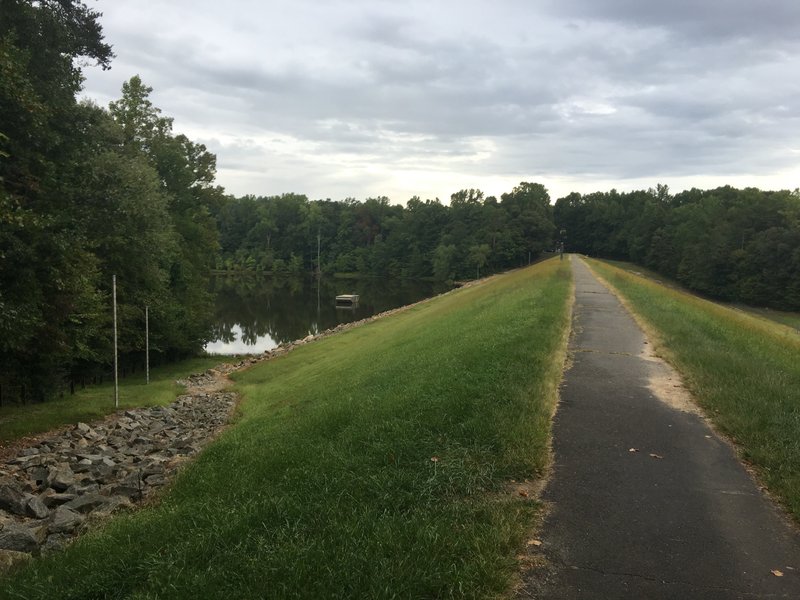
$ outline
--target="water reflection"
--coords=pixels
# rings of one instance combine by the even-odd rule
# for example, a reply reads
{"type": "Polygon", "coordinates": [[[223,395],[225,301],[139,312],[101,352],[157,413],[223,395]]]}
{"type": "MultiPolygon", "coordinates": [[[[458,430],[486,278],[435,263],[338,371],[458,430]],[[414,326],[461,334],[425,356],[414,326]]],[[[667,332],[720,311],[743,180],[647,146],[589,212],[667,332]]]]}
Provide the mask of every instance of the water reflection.
{"type": "Polygon", "coordinates": [[[386,310],[409,304],[448,289],[428,282],[386,279],[343,280],[323,277],[320,281],[312,277],[290,278],[270,278],[254,276],[220,276],[213,281],[213,290],[216,296],[216,322],[212,332],[213,341],[206,346],[206,352],[216,354],[256,353],[273,348],[279,344],[314,334],[342,323],[361,319],[386,310]],[[340,294],[358,294],[360,298],[357,307],[336,307],[335,297],[340,294]]]}

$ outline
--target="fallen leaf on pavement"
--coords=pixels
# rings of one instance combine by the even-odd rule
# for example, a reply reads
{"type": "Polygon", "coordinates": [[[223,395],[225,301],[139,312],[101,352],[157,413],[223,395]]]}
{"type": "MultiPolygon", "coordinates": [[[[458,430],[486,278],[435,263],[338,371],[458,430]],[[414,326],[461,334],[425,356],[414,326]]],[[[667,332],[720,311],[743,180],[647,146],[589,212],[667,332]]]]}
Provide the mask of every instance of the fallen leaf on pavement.
{"type": "Polygon", "coordinates": [[[649,456],[656,459],[663,459],[663,456],[654,453],[650,453],[649,456]]]}
{"type": "Polygon", "coordinates": [[[777,577],[781,577],[784,575],[782,571],[775,569],[771,571],[772,574],[777,577]]]}
{"type": "Polygon", "coordinates": [[[639,451],[639,449],[637,448],[630,448],[628,451],[632,453],[640,452],[639,451]]]}

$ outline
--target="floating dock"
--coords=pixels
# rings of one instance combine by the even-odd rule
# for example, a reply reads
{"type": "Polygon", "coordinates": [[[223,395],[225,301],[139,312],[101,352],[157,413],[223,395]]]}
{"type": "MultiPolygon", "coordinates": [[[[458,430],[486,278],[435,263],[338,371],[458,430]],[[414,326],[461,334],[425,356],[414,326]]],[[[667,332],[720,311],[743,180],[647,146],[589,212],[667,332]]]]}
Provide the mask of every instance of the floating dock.
{"type": "Polygon", "coordinates": [[[345,294],[336,296],[336,303],[337,307],[354,307],[358,305],[359,299],[359,295],[353,294],[345,294]]]}

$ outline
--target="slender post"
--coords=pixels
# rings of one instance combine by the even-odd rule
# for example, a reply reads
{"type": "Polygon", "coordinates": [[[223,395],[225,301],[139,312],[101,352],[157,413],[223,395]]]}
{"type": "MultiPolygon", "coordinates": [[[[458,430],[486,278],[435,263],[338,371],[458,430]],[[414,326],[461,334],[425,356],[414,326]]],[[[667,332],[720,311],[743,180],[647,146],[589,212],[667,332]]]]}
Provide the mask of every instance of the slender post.
{"type": "Polygon", "coordinates": [[[115,408],[118,408],[119,404],[118,373],[118,346],[117,323],[117,311],[116,288],[116,275],[112,275],[113,323],[114,360],[114,392],[115,408]]]}
{"type": "Polygon", "coordinates": [[[146,384],[149,384],[150,377],[149,374],[149,313],[149,308],[146,304],[145,309],[145,331],[146,353],[146,384]]]}

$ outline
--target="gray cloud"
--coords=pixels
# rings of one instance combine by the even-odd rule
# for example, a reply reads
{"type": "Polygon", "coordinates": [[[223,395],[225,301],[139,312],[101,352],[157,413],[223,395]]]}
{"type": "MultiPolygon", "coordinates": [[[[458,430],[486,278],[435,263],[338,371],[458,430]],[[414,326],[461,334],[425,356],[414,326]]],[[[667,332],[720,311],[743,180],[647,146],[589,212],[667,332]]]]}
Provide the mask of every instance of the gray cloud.
{"type": "Polygon", "coordinates": [[[105,29],[118,57],[110,73],[89,72],[86,92],[102,103],[116,96],[123,80],[138,72],[154,88],[153,101],[183,129],[217,152],[221,183],[239,193],[308,192],[311,196],[368,195],[383,183],[392,196],[400,173],[441,189],[417,189],[420,196],[443,196],[482,177],[493,181],[529,178],[625,180],[738,175],[766,176],[797,167],[795,148],[800,128],[800,88],[793,75],[800,70],[800,51],[793,35],[800,21],[800,5],[793,1],[752,3],[741,1],[648,3],[631,0],[570,0],[540,4],[511,0],[493,5],[477,1],[429,3],[351,2],[231,2],[224,6],[206,1],[153,3],[101,0],[105,29]]]}
{"type": "Polygon", "coordinates": [[[667,2],[643,2],[639,0],[553,0],[550,4],[550,9],[553,13],[584,21],[607,20],[631,26],[668,29],[678,34],[716,42],[721,38],[758,38],[767,43],[773,43],[779,40],[796,40],[797,27],[800,23],[800,4],[791,0],[762,0],[755,2],[748,0],[671,0],[667,2]]]}

